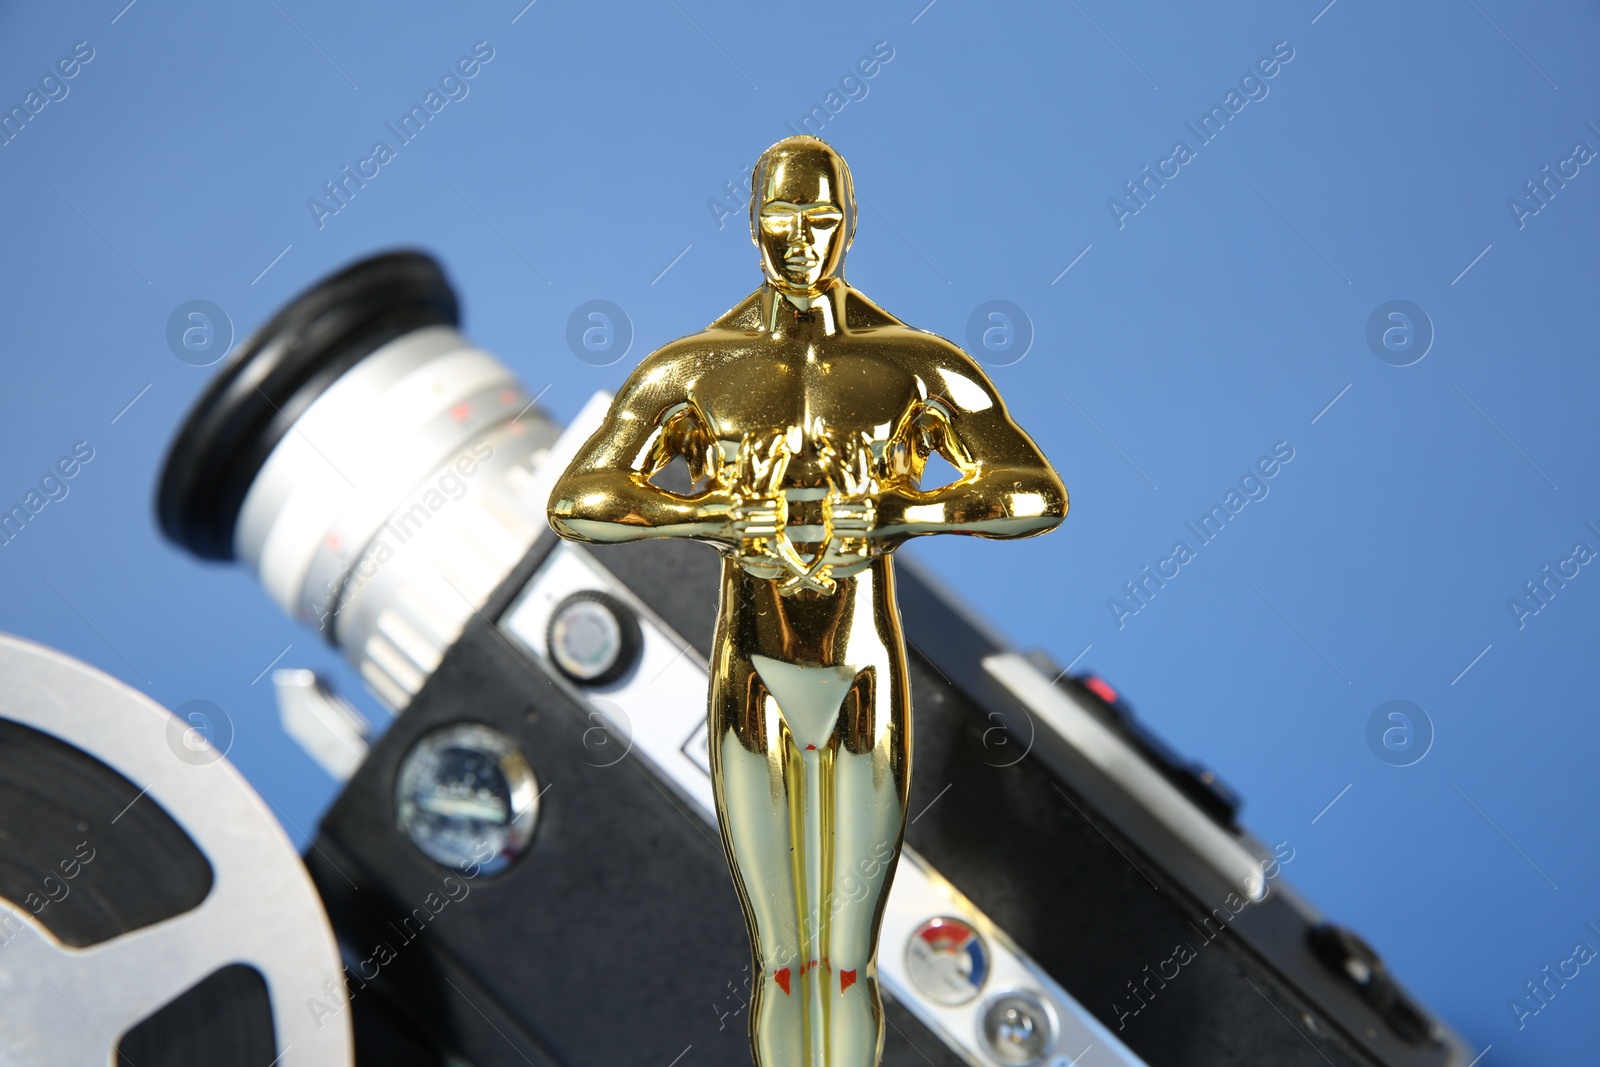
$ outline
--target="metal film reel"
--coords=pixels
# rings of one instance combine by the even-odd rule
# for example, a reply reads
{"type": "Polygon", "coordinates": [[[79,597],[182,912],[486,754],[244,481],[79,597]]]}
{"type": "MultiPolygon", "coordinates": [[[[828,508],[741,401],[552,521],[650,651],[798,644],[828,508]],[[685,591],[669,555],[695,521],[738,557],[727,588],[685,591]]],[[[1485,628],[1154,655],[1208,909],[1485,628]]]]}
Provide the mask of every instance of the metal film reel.
{"type": "Polygon", "coordinates": [[[237,771],[181,720],[145,696],[76,660],[14,637],[0,635],[0,1062],[17,1067],[121,1067],[348,1067],[353,1063],[351,1023],[336,943],[305,866],[268,808],[237,771]]]}

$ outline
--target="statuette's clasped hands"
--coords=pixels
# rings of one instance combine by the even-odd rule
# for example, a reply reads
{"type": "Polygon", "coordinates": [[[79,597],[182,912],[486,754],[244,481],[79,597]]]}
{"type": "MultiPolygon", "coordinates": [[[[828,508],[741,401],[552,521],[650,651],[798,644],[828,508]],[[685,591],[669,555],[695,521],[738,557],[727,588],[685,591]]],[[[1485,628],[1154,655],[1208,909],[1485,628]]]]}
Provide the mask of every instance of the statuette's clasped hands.
{"type": "Polygon", "coordinates": [[[783,535],[787,520],[787,502],[783,480],[792,456],[784,434],[763,439],[748,437],[742,441],[732,471],[729,516],[733,536],[741,551],[759,554],[768,551],[771,543],[783,535]]]}

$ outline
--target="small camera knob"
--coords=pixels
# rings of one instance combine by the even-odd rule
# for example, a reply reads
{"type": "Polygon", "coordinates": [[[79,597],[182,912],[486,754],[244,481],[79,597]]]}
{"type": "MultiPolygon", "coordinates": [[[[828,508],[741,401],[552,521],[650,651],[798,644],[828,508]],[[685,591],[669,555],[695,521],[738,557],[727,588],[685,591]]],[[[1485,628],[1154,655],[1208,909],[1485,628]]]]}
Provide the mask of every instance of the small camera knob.
{"type": "Polygon", "coordinates": [[[557,606],[551,617],[546,636],[550,659],[569,680],[585,686],[602,686],[617,681],[633,667],[640,655],[642,637],[635,613],[616,598],[600,591],[581,591],[568,597],[557,606]]]}

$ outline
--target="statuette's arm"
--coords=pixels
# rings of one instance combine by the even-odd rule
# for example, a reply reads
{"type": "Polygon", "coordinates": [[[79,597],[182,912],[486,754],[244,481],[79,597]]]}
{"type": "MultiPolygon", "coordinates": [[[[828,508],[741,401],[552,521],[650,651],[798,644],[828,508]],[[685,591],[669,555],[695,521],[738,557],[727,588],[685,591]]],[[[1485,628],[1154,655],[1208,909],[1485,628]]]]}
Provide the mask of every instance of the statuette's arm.
{"type": "Polygon", "coordinates": [[[889,486],[880,503],[876,536],[896,538],[939,533],[962,533],[991,538],[1015,538],[1037,535],[1058,526],[1067,512],[1068,496],[1063,482],[1028,435],[1010,417],[996,390],[975,363],[964,358],[962,365],[942,368],[938,376],[946,389],[926,402],[913,427],[913,444],[919,453],[941,455],[961,475],[948,485],[925,491],[889,486]]]}
{"type": "Polygon", "coordinates": [[[621,390],[602,425],[585,444],[551,492],[549,514],[551,525],[563,538],[592,543],[617,543],[659,537],[676,537],[723,542],[735,539],[729,521],[729,497],[717,488],[686,496],[655,486],[650,480],[677,456],[684,456],[698,485],[707,473],[710,443],[690,404],[663,395],[663,390],[645,375],[649,360],[621,390]]]}

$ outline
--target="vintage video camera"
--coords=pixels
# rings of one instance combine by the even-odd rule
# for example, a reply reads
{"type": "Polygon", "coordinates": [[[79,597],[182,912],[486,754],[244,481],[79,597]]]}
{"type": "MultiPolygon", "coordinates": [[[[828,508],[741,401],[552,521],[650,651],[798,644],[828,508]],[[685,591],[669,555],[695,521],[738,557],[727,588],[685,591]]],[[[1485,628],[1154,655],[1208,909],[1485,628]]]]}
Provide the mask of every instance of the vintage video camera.
{"type": "MultiPolygon", "coordinates": [[[[605,411],[599,395],[564,430],[551,422],[508,368],[458,334],[458,300],[437,262],[403,251],[362,261],[306,290],[247,340],[212,381],[174,440],[160,481],[158,512],[165,535],[203,560],[243,559],[276,602],[339,647],[396,721],[370,744],[363,719],[306,672],[278,672],[284,725],[344,784],[305,859],[342,954],[342,984],[275,992],[278,1050],[290,1064],[283,1004],[310,1034],[352,1024],[360,1064],[585,1067],[748,1064],[749,945],[716,827],[705,746],[706,668],[716,610],[718,559],[709,548],[670,540],[594,549],[557,541],[544,518],[550,485],[605,411]]],[[[1109,684],[1012,648],[920,569],[899,564],[915,719],[914,777],[905,852],[885,909],[879,955],[888,1022],[884,1065],[1211,1065],[1465,1067],[1465,1044],[1403,990],[1361,938],[1324,920],[1284,882],[1293,843],[1264,844],[1238,825],[1239,799],[1212,775],[1154,738],[1109,684]]]]}

